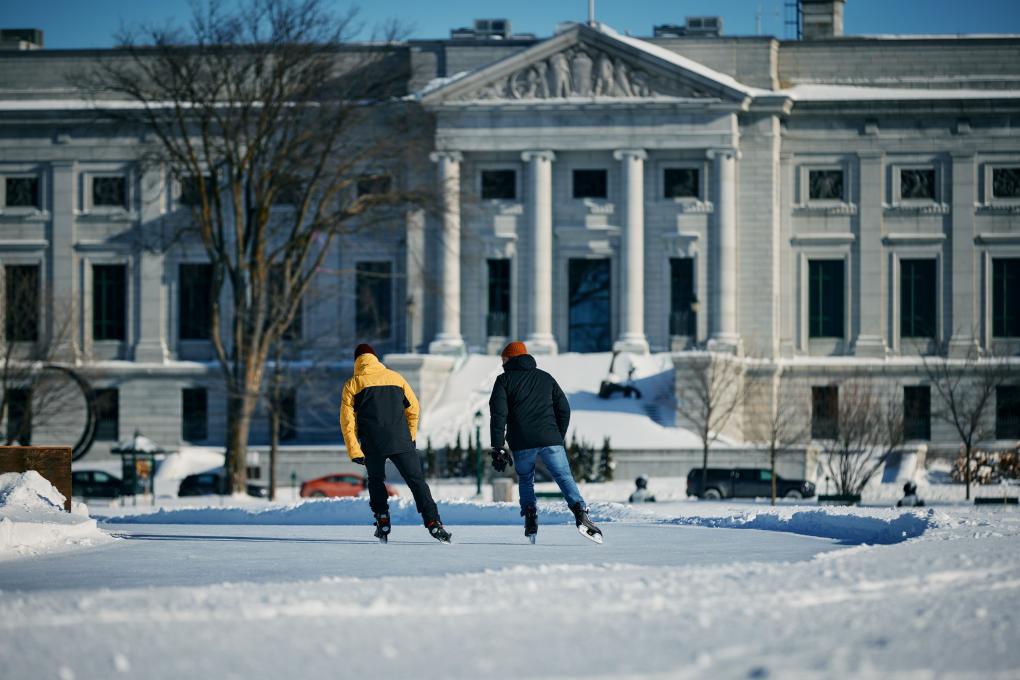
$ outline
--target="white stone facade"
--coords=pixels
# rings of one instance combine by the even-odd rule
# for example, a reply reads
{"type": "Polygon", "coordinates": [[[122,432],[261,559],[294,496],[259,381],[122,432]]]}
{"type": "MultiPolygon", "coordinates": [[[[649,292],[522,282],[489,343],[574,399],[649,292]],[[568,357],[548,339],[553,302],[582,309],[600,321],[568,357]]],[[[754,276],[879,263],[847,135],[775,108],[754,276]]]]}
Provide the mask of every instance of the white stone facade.
{"type": "MultiPolygon", "coordinates": [[[[425,41],[396,47],[413,68],[408,88],[437,120],[430,180],[442,187],[443,209],[434,215],[415,210],[387,233],[339,245],[329,264],[338,294],[311,302],[302,319],[308,328],[336,323],[336,359],[345,360],[355,342],[353,274],[358,261],[389,262],[393,273],[390,335],[370,340],[383,352],[448,354],[497,351],[507,339],[524,339],[535,353],[563,352],[594,346],[640,352],[681,350],[697,346],[788,361],[787,378],[807,386],[828,380],[825,367],[872,372],[909,385],[923,380],[918,354],[945,340],[961,354],[972,348],[1019,350],[1020,337],[993,337],[992,260],[1020,257],[1020,201],[992,195],[992,171],[1020,166],[1019,38],[845,39],[787,43],[768,38],[633,39],[601,26],[577,25],[547,40],[492,42],[425,41]],[[921,257],[936,260],[938,326],[930,343],[904,339],[900,325],[900,262],[921,257]],[[815,338],[809,327],[809,262],[843,262],[841,336],[815,338]],[[497,334],[490,334],[487,259],[510,260],[509,315],[497,334]],[[571,322],[571,268],[607,283],[594,319],[571,322]],[[690,258],[696,317],[677,316],[671,290],[672,258],[690,258]],[[934,193],[923,200],[903,198],[901,169],[933,172],[934,193]],[[482,198],[482,172],[513,170],[512,198],[482,198]],[[576,170],[605,171],[605,196],[575,198],[576,170]],[[839,176],[839,197],[812,199],[811,179],[839,176]],[[696,180],[687,195],[667,196],[668,171],[696,180]],[[602,263],[585,270],[578,260],[602,263]]],[[[207,343],[178,339],[178,264],[202,259],[199,252],[180,249],[157,255],[139,247],[132,233],[175,209],[175,187],[137,168],[138,137],[120,137],[109,127],[91,128],[70,90],[54,98],[58,75],[90,54],[0,54],[0,175],[34,174],[40,178],[39,209],[0,208],[0,265],[39,264],[52,299],[70,299],[81,312],[73,342],[79,360],[101,385],[119,386],[121,436],[138,427],[167,446],[182,443],[180,389],[200,385],[209,388],[209,442],[221,439],[223,408],[207,343]],[[124,342],[93,341],[89,331],[91,265],[105,261],[128,266],[128,334],[124,342]],[[128,204],[118,211],[88,206],[90,176],[112,172],[127,176],[128,204]]],[[[313,395],[298,395],[298,432],[307,441],[336,439],[328,397],[347,369],[340,364],[315,387],[317,408],[304,408],[313,395]]],[[[448,369],[403,356],[400,364],[431,385],[448,369]]],[[[933,424],[933,439],[952,437],[933,424]]]]}

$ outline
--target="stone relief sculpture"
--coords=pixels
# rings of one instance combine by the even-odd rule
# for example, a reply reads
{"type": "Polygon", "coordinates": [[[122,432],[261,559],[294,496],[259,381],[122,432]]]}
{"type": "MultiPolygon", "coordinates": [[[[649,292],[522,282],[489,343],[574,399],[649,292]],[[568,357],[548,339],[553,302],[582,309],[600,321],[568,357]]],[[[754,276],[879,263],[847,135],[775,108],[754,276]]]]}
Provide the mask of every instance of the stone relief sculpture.
{"type": "Polygon", "coordinates": [[[672,79],[654,77],[645,70],[633,67],[620,57],[588,46],[575,46],[517,70],[508,76],[459,97],[466,100],[517,99],[563,99],[573,97],[612,97],[617,98],[666,96],[696,98],[706,98],[716,96],[692,83],[676,82],[672,79]]]}

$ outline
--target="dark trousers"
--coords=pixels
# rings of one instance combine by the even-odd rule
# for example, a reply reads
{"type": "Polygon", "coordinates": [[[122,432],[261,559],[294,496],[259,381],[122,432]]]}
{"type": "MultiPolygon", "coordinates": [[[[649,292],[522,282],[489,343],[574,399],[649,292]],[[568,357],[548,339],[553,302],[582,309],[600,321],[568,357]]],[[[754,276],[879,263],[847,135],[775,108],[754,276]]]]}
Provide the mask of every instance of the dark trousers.
{"type": "Polygon", "coordinates": [[[413,495],[417,509],[426,524],[439,520],[438,510],[425,479],[417,452],[413,450],[388,456],[365,453],[371,509],[375,513],[388,512],[388,495],[385,484],[385,465],[387,458],[392,461],[413,495]]]}

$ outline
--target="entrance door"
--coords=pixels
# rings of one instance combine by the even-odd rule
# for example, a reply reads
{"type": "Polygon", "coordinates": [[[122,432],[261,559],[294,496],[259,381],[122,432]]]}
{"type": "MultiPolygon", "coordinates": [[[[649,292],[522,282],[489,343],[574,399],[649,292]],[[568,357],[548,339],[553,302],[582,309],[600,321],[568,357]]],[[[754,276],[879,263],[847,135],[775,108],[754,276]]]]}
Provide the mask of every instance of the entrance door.
{"type": "Polygon", "coordinates": [[[569,264],[569,352],[597,352],[610,351],[612,347],[611,330],[611,265],[609,259],[570,259],[569,264]]]}

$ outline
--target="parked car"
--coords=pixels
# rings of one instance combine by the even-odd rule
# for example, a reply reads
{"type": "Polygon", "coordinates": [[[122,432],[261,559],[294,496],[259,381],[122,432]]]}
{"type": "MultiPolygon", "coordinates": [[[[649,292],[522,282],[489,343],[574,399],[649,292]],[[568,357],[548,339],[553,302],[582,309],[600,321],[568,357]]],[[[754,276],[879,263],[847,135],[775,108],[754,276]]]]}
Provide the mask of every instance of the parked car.
{"type": "MultiPolygon", "coordinates": [[[[229,481],[224,471],[220,470],[190,475],[184,478],[179,485],[178,496],[223,495],[231,493],[229,481]]],[[[247,495],[259,498],[268,498],[268,490],[266,486],[249,482],[246,489],[247,495]]]]}
{"type": "MultiPolygon", "coordinates": [[[[764,468],[707,468],[707,484],[702,492],[702,468],[694,468],[687,475],[687,495],[708,499],[771,497],[771,470],[764,468]]],[[[816,492],[814,484],[803,480],[792,480],[776,475],[777,497],[795,499],[813,497],[816,492]]]]}
{"type": "MultiPolygon", "coordinates": [[[[343,497],[358,496],[366,488],[367,480],[363,475],[352,473],[337,473],[310,480],[302,483],[299,496],[316,498],[327,497],[343,497]]],[[[386,487],[389,496],[398,496],[397,492],[388,483],[386,487]]]]}
{"type": "Polygon", "coordinates": [[[122,480],[106,472],[99,470],[72,471],[72,496],[84,498],[119,498],[122,493],[122,480]]]}

